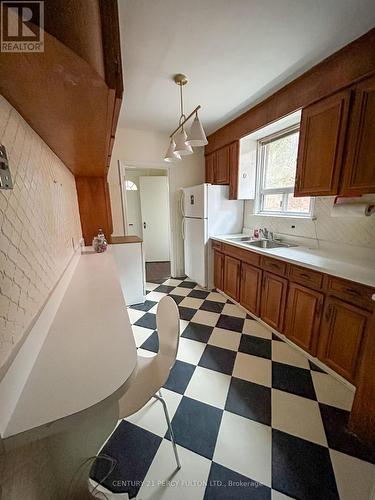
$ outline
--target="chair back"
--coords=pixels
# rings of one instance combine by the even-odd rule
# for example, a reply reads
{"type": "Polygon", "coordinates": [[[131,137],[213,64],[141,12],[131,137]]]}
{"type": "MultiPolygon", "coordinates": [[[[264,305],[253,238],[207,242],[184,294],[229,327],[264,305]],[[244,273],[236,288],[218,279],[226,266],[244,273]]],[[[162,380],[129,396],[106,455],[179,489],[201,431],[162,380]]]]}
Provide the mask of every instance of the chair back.
{"type": "Polygon", "coordinates": [[[171,362],[170,369],[174,365],[177,354],[179,342],[180,332],[179,313],[178,308],[174,300],[168,296],[164,296],[159,302],[157,309],[157,315],[156,319],[157,323],[157,329],[159,341],[159,354],[170,358],[171,362]]]}

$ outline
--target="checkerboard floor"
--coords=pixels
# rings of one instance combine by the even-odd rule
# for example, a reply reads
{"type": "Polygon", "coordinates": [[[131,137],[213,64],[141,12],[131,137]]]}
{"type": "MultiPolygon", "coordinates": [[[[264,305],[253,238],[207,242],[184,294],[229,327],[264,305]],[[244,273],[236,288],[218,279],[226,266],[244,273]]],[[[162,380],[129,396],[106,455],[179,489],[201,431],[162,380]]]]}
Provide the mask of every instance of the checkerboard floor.
{"type": "MultiPolygon", "coordinates": [[[[159,402],[152,400],[141,411],[120,423],[102,451],[118,460],[117,467],[103,484],[114,493],[127,491],[130,498],[149,499],[226,499],[326,499],[369,500],[374,487],[375,469],[375,454],[345,429],[354,395],[347,387],[315,365],[297,350],[291,347],[219,293],[205,291],[190,280],[168,279],[162,285],[149,283],[146,303],[127,308],[140,354],[150,356],[157,352],[156,311],[158,300],[169,294],[177,303],[180,311],[181,335],[177,361],[162,392],[167,402],[183,468],[177,472],[162,408],[159,402]]],[[[98,481],[106,474],[100,467],[94,467],[93,477],[98,481]]]]}

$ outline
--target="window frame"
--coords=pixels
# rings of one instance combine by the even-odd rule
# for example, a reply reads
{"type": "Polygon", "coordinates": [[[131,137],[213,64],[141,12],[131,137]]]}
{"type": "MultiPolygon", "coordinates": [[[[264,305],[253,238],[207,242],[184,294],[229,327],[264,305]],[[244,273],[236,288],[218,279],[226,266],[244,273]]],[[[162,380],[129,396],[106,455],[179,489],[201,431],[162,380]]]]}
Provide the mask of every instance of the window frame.
{"type": "Polygon", "coordinates": [[[255,215],[268,216],[302,218],[313,218],[314,203],[314,199],[310,196],[310,206],[308,212],[296,212],[286,211],[287,207],[288,195],[294,193],[294,186],[283,188],[271,188],[263,189],[264,181],[267,149],[264,146],[275,141],[293,134],[300,131],[300,124],[296,124],[265,137],[257,140],[257,157],[255,201],[254,211],[255,215]],[[282,205],[279,211],[272,211],[264,210],[264,195],[281,194],[282,196],[282,205]]]}

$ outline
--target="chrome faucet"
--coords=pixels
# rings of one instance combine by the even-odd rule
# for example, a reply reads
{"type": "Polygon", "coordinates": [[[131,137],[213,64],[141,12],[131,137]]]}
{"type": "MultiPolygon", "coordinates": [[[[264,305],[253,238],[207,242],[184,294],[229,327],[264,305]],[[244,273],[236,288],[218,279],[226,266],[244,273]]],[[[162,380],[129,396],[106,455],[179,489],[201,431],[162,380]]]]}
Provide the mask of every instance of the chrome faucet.
{"type": "Polygon", "coordinates": [[[271,242],[274,238],[274,233],[270,231],[269,232],[267,228],[260,228],[260,230],[259,231],[263,238],[267,240],[271,240],[271,242]]]}

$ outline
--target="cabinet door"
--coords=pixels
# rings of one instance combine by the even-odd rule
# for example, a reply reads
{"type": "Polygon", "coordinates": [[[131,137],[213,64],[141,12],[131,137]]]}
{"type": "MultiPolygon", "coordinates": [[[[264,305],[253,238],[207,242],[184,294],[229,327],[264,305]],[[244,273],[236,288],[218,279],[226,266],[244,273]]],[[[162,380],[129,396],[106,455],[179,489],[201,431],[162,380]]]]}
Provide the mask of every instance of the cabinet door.
{"type": "Polygon", "coordinates": [[[240,155],[239,141],[235,141],[229,145],[229,199],[238,199],[238,190],[239,168],[239,153],[240,155]]]}
{"type": "Polygon", "coordinates": [[[255,267],[246,263],[242,262],[241,269],[240,297],[240,303],[248,310],[259,317],[260,297],[262,270],[255,267]]]}
{"type": "Polygon", "coordinates": [[[220,290],[223,290],[223,286],[224,260],[224,256],[221,252],[215,251],[214,252],[214,287],[220,290]]]}
{"type": "Polygon", "coordinates": [[[351,382],[355,383],[357,369],[359,362],[359,358],[367,324],[369,313],[363,310],[337,299],[329,297],[326,302],[319,341],[318,352],[318,358],[320,359],[338,373],[351,382]]]}
{"type": "Polygon", "coordinates": [[[214,182],[214,174],[216,159],[216,152],[210,154],[205,156],[205,182],[208,183],[213,184],[214,182]]]}
{"type": "Polygon", "coordinates": [[[302,348],[314,356],[316,353],[316,346],[320,323],[324,297],[322,293],[317,292],[303,286],[294,283],[290,283],[287,298],[285,326],[284,332],[287,337],[302,348]]]}
{"type": "Polygon", "coordinates": [[[334,195],[338,193],[340,176],[342,165],[344,142],[349,109],[350,91],[348,90],[323,99],[303,109],[301,121],[296,175],[295,196],[334,195]]]}
{"type": "Polygon", "coordinates": [[[342,189],[342,194],[352,194],[375,193],[375,76],[358,84],[355,89],[354,100],[349,129],[349,134],[346,149],[347,152],[344,167],[344,173],[342,189]]]}
{"type": "Polygon", "coordinates": [[[261,297],[261,319],[272,327],[280,332],[282,332],[287,288],[288,281],[284,278],[280,277],[268,272],[264,272],[263,275],[261,297]]]}
{"type": "Polygon", "coordinates": [[[216,164],[214,167],[214,184],[218,184],[225,185],[229,184],[230,170],[230,150],[229,146],[226,146],[216,151],[216,164]]]}
{"type": "Polygon", "coordinates": [[[225,255],[224,274],[224,293],[231,297],[237,301],[239,300],[240,278],[241,261],[232,257],[225,255]]]}

